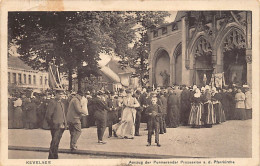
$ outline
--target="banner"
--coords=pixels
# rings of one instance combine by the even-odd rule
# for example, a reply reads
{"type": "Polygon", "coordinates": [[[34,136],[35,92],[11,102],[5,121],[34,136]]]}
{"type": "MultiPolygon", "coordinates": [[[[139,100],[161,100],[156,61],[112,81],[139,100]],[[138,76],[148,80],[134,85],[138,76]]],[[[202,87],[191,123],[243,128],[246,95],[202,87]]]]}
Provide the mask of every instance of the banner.
{"type": "Polygon", "coordinates": [[[225,86],[224,72],[222,73],[216,73],[212,74],[211,81],[210,83],[211,87],[216,87],[223,88],[221,87],[225,86]]]}
{"type": "Polygon", "coordinates": [[[49,67],[48,71],[49,75],[49,86],[51,89],[56,88],[63,88],[61,82],[60,76],[59,74],[58,67],[52,63],[49,63],[49,67]]]}

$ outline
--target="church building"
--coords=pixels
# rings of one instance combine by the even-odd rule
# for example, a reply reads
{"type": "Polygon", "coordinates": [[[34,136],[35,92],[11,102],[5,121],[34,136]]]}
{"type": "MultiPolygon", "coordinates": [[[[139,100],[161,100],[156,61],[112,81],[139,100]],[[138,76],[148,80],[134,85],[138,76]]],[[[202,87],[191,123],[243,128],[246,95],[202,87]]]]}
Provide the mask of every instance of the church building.
{"type": "Polygon", "coordinates": [[[223,75],[223,79],[226,85],[230,85],[234,84],[239,85],[248,84],[251,88],[252,76],[252,11],[179,11],[177,14],[174,22],[168,24],[150,28],[149,33],[150,48],[149,63],[150,67],[149,76],[149,81],[151,85],[159,86],[182,85],[182,84],[203,86],[212,82],[212,77],[223,75]]]}

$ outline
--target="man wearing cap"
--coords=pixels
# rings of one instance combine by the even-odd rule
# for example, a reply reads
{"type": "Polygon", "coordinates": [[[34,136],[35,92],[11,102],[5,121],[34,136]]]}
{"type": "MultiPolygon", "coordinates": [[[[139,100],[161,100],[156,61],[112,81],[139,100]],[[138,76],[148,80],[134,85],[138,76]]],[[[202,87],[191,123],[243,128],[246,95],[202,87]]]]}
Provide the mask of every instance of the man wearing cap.
{"type": "Polygon", "coordinates": [[[56,89],[56,98],[49,103],[47,109],[45,118],[50,127],[51,134],[52,138],[50,146],[48,159],[58,159],[58,149],[61,137],[62,137],[63,133],[67,126],[67,123],[65,114],[64,105],[61,101],[63,90],[61,89],[56,89]]]}
{"type": "Polygon", "coordinates": [[[83,95],[84,94],[80,91],[78,91],[78,93],[73,97],[69,103],[68,111],[67,116],[67,120],[70,132],[71,137],[70,142],[70,147],[71,151],[73,151],[77,150],[77,146],[76,145],[79,138],[81,134],[81,120],[80,120],[83,114],[83,111],[81,105],[81,99],[83,95]]]}

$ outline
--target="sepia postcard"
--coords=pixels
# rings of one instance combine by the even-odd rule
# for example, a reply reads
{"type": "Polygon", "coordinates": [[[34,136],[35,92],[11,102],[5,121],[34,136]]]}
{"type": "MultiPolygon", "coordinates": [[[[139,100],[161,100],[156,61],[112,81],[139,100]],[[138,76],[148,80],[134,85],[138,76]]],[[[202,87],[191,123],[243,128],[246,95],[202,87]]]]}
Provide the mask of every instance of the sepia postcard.
{"type": "Polygon", "coordinates": [[[0,134],[1,146],[0,165],[6,166],[13,165],[131,165],[222,166],[256,166],[260,165],[259,156],[259,34],[259,1],[253,0],[172,1],[142,0],[129,1],[111,0],[74,1],[70,0],[1,0],[0,5],[1,45],[1,95],[0,134]]]}

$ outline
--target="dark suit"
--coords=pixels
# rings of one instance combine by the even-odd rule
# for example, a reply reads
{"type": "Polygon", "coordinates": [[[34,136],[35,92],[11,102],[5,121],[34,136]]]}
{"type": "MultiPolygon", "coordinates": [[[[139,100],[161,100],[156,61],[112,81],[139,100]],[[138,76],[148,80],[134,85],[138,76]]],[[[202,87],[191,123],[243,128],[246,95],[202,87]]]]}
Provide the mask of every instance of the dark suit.
{"type": "Polygon", "coordinates": [[[166,122],[165,122],[167,111],[167,99],[168,98],[164,97],[164,95],[161,95],[159,99],[157,100],[160,102],[158,102],[161,108],[162,114],[160,120],[160,133],[166,133],[166,122]]]}
{"type": "Polygon", "coordinates": [[[148,127],[148,143],[152,144],[151,143],[151,139],[153,130],[155,130],[155,143],[158,143],[159,145],[159,131],[160,125],[159,125],[161,113],[161,109],[159,105],[157,104],[153,105],[150,105],[146,110],[146,112],[145,112],[148,117],[148,123],[147,121],[148,127]],[[148,115],[151,113],[152,113],[152,115],[148,115]]]}
{"type": "Polygon", "coordinates": [[[136,113],[135,128],[135,135],[139,135],[139,131],[141,120],[141,114],[143,110],[142,104],[143,104],[140,97],[141,96],[137,97],[136,98],[139,103],[140,103],[140,107],[137,107],[136,109],[136,113]]]}
{"type": "Polygon", "coordinates": [[[114,99],[108,99],[107,101],[107,105],[111,110],[110,109],[107,113],[107,127],[109,127],[109,136],[112,136],[112,125],[116,123],[117,123],[118,117],[118,108],[117,101],[114,99]]]}
{"type": "Polygon", "coordinates": [[[51,131],[52,140],[50,146],[49,154],[48,159],[58,159],[58,149],[60,141],[61,138],[67,124],[65,115],[64,104],[60,101],[56,100],[52,100],[49,104],[47,109],[45,118],[50,127],[51,131]]]}
{"type": "Polygon", "coordinates": [[[103,140],[103,136],[106,128],[107,114],[107,110],[109,110],[109,109],[106,105],[100,98],[96,97],[94,99],[93,97],[92,104],[92,108],[95,112],[94,115],[97,127],[97,130],[98,140],[101,141],[103,140]]]}

